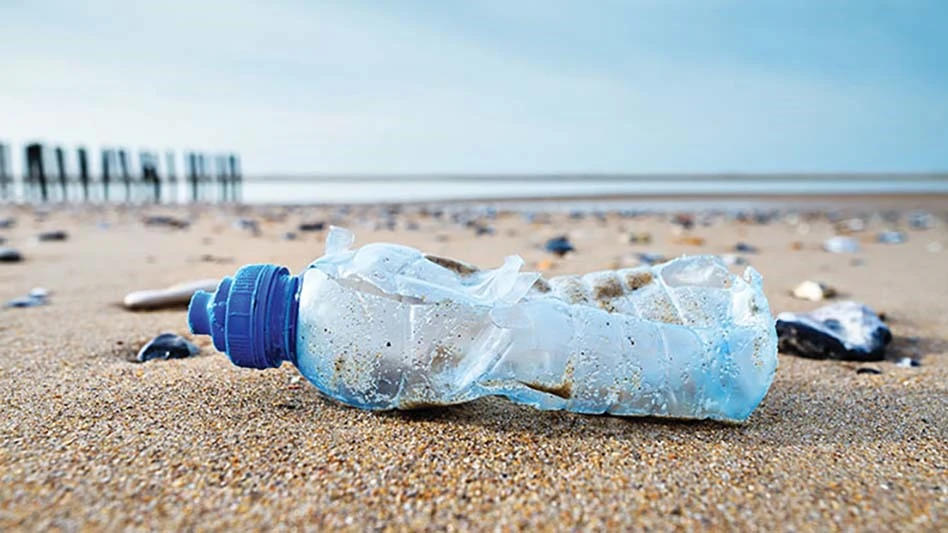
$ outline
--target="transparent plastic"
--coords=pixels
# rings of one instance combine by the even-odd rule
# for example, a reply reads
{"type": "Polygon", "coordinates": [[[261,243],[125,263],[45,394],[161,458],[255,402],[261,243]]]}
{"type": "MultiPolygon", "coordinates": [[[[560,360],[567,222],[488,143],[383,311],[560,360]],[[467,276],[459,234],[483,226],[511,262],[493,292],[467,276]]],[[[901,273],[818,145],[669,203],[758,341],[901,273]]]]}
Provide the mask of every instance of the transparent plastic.
{"type": "Polygon", "coordinates": [[[541,409],[628,416],[651,416],[744,421],[764,398],[777,368],[777,336],[759,273],[748,267],[742,276],[733,275],[719,258],[708,256],[683,257],[657,266],[542,279],[538,273],[522,272],[523,260],[511,255],[500,268],[484,270],[453,260],[431,256],[413,248],[390,244],[371,244],[352,250],[353,234],[335,226],[328,234],[325,254],[301,274],[294,363],[305,377],[327,395],[343,403],[369,409],[405,409],[460,403],[493,394],[541,409]]]}

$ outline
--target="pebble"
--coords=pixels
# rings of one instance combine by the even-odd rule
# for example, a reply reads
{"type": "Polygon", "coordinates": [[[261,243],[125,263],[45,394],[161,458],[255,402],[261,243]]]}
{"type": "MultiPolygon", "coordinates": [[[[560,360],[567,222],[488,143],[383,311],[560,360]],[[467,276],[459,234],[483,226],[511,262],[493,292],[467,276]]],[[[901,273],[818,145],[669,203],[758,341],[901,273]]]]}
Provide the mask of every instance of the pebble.
{"type": "Polygon", "coordinates": [[[651,233],[647,232],[631,232],[625,237],[620,236],[620,242],[626,242],[630,244],[650,244],[652,241],[652,237],[651,233]]]}
{"type": "Polygon", "coordinates": [[[240,218],[234,221],[234,226],[238,229],[249,231],[253,236],[260,236],[261,232],[258,221],[252,219],[244,218],[240,218]]]}
{"type": "Polygon", "coordinates": [[[856,373],[859,374],[882,375],[881,371],[875,368],[869,367],[861,367],[857,369],[856,373]]]}
{"type": "Polygon", "coordinates": [[[325,228],[325,222],[319,221],[313,222],[302,223],[298,225],[298,231],[303,232],[314,232],[323,231],[325,228]]]}
{"type": "Polygon", "coordinates": [[[735,251],[743,253],[759,253],[759,248],[750,244],[742,242],[738,242],[735,246],[735,251]]]}
{"type": "Polygon", "coordinates": [[[836,296],[837,292],[835,289],[821,282],[807,280],[802,282],[793,289],[792,296],[798,299],[813,301],[819,301],[836,296]]]}
{"type": "Polygon", "coordinates": [[[44,288],[34,288],[29,292],[27,296],[15,298],[7,302],[6,306],[13,308],[22,308],[40,306],[48,303],[48,299],[49,291],[44,288]]]}
{"type": "Polygon", "coordinates": [[[297,234],[294,232],[290,231],[283,233],[283,239],[288,241],[292,241],[297,239],[297,234]]]}
{"type": "Polygon", "coordinates": [[[68,235],[65,231],[58,230],[54,231],[43,232],[37,235],[37,239],[42,242],[59,241],[64,241],[68,239],[68,235]]]}
{"type": "Polygon", "coordinates": [[[475,228],[475,236],[490,235],[494,235],[495,231],[493,227],[481,225],[477,225],[475,228]]]}
{"type": "Polygon", "coordinates": [[[0,219],[0,229],[11,229],[16,226],[16,219],[11,217],[7,218],[0,219]]]}
{"type": "Polygon", "coordinates": [[[892,333],[875,312],[863,304],[852,301],[845,301],[822,307],[809,313],[798,313],[784,312],[777,315],[776,327],[780,352],[816,359],[834,359],[860,361],[877,361],[883,359],[886,346],[892,339],[892,333]]]}
{"type": "Polygon", "coordinates": [[[885,244],[900,244],[906,242],[907,239],[905,233],[898,231],[886,231],[880,232],[877,236],[877,242],[885,244]]]}
{"type": "Polygon", "coordinates": [[[641,264],[649,265],[650,266],[667,261],[664,255],[659,253],[649,252],[637,253],[636,256],[641,264]]]}
{"type": "Polygon", "coordinates": [[[929,212],[918,210],[920,211],[914,211],[908,214],[907,219],[910,226],[915,229],[930,229],[934,224],[934,217],[929,212]]]}
{"type": "Polygon", "coordinates": [[[124,306],[130,310],[154,309],[181,306],[189,303],[192,295],[198,290],[215,291],[220,280],[214,279],[204,279],[174,285],[163,289],[135,291],[126,295],[123,301],[124,306]]]}
{"type": "Polygon", "coordinates": [[[9,263],[20,262],[23,258],[20,252],[14,248],[6,247],[0,247],[0,262],[9,263]]]}
{"type": "Polygon", "coordinates": [[[167,227],[175,229],[186,229],[190,224],[188,221],[179,219],[165,215],[153,215],[142,218],[142,221],[145,226],[152,226],[167,227]]]}
{"type": "Polygon", "coordinates": [[[546,241],[545,246],[546,251],[547,251],[561,257],[570,252],[576,251],[575,249],[569,240],[567,236],[557,236],[546,241]]]}
{"type": "Polygon", "coordinates": [[[138,362],[145,362],[157,359],[164,360],[185,358],[200,354],[200,348],[177,334],[169,333],[162,333],[144,345],[138,353],[136,358],[138,362]]]}
{"type": "Polygon", "coordinates": [[[921,367],[921,362],[915,359],[908,357],[902,357],[895,362],[896,366],[905,368],[916,367],[921,367]]]}
{"type": "Polygon", "coordinates": [[[678,244],[693,246],[703,246],[706,242],[704,238],[696,236],[690,235],[685,235],[676,239],[675,242],[678,244]]]}
{"type": "Polygon", "coordinates": [[[824,250],[833,253],[853,253],[858,252],[860,248],[858,242],[854,239],[844,236],[835,236],[826,240],[823,246],[824,250]]]}

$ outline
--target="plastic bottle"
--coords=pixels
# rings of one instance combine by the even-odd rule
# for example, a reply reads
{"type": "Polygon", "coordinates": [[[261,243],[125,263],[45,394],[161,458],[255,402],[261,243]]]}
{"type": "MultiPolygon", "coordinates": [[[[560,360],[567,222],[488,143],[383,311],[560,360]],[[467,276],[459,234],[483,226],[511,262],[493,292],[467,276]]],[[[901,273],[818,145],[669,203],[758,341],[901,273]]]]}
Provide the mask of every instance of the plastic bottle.
{"type": "Polygon", "coordinates": [[[524,261],[513,255],[498,269],[481,270],[457,261],[430,256],[409,247],[390,244],[371,244],[352,250],[353,235],[345,229],[330,228],[325,254],[297,276],[276,265],[248,265],[221,282],[215,294],[196,292],[191,302],[188,319],[193,333],[212,335],[215,346],[239,366],[264,369],[290,362],[323,393],[343,403],[367,409],[406,409],[464,402],[487,395],[497,395],[542,409],[562,409],[583,413],[743,421],[766,395],[777,365],[775,327],[757,272],[749,267],[741,278],[730,273],[721,260],[710,256],[683,257],[658,266],[543,279],[536,273],[519,272],[524,261]]]}

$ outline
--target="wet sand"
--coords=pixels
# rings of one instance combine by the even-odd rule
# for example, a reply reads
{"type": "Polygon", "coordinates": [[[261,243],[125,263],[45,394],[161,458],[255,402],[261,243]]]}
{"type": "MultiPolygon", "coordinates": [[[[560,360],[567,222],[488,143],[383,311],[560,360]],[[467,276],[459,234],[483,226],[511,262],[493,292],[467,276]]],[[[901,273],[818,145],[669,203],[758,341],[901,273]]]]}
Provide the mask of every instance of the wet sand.
{"type": "MultiPolygon", "coordinates": [[[[17,226],[0,234],[26,257],[22,263],[0,265],[0,297],[5,301],[40,286],[51,290],[49,306],[0,310],[0,530],[153,528],[239,530],[274,527],[491,529],[495,528],[572,529],[576,528],[936,531],[948,525],[948,252],[931,252],[935,242],[948,249],[948,197],[870,201],[883,209],[929,208],[942,222],[924,231],[870,216],[867,229],[852,235],[862,242],[862,252],[836,255],[819,249],[835,228],[824,216],[804,217],[808,232],[780,218],[764,224],[718,218],[687,233],[707,240],[703,246],[683,244],[665,216],[571,218],[565,212],[534,224],[515,213],[482,220],[495,234],[478,236],[462,224],[406,211],[394,216],[396,230],[378,228],[378,210],[340,214],[336,208],[252,208],[238,214],[232,209],[60,209],[38,218],[31,209],[0,207],[0,218],[16,216],[17,226]],[[356,231],[358,245],[379,240],[402,243],[490,268],[514,252],[549,275],[616,268],[637,252],[730,254],[738,240],[760,247],[760,253],[744,255],[762,273],[773,311],[805,311],[820,305],[792,299],[787,292],[804,278],[822,281],[885,314],[895,337],[889,353],[919,358],[921,367],[808,360],[782,354],[775,382],[759,409],[742,425],[615,418],[539,412],[493,397],[458,406],[405,413],[372,413],[342,406],[322,397],[289,366],[262,372],[235,368],[200,337],[201,357],[137,364],[129,361],[146,340],[166,330],[189,336],[183,309],[135,313],[119,306],[126,292],[200,278],[228,275],[245,262],[279,262],[297,271],[322,253],[325,232],[299,233],[295,227],[306,221],[334,222],[356,231]],[[195,219],[187,230],[146,227],[139,221],[145,212],[195,219]],[[568,233],[578,253],[558,260],[541,249],[546,238],[568,233]],[[893,246],[874,242],[877,231],[891,228],[905,230],[909,242],[893,246]],[[36,233],[56,228],[70,232],[66,242],[34,242],[36,233]],[[628,244],[622,237],[631,231],[652,233],[652,244],[628,244]],[[259,221],[260,236],[233,225],[238,215],[259,221]],[[862,367],[878,368],[880,375],[856,373],[862,367]],[[283,240],[286,231],[297,231],[297,240],[283,240]]],[[[865,201],[842,201],[848,211],[870,211],[865,201]]]]}

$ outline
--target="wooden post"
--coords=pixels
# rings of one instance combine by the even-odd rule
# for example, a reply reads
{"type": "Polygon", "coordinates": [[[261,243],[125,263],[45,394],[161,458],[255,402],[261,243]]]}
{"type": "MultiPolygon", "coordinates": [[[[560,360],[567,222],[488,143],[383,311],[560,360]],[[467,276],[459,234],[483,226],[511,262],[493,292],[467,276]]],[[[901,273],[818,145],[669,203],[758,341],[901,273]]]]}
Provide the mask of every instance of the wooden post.
{"type": "Polygon", "coordinates": [[[192,198],[192,202],[198,202],[198,177],[197,154],[193,152],[187,153],[188,159],[188,178],[191,182],[192,198]]]}
{"type": "Polygon", "coordinates": [[[132,199],[131,180],[131,175],[129,171],[129,167],[128,154],[125,149],[118,149],[118,158],[119,166],[126,193],[126,203],[131,203],[132,199]]]}
{"type": "Polygon", "coordinates": [[[56,161],[61,192],[61,201],[64,202],[68,201],[67,182],[67,177],[65,165],[65,153],[62,147],[55,147],[55,155],[56,161]]]}
{"type": "Polygon", "coordinates": [[[229,161],[229,178],[231,182],[231,200],[236,203],[240,201],[240,192],[242,180],[239,157],[235,154],[231,154],[228,159],[229,161]]]}
{"type": "Polygon", "coordinates": [[[48,198],[47,184],[43,158],[44,152],[42,144],[38,143],[32,143],[26,146],[26,167],[25,171],[26,177],[27,187],[31,197],[35,194],[35,187],[39,185],[41,201],[46,202],[48,198]]]}
{"type": "Polygon", "coordinates": [[[102,158],[102,178],[104,197],[105,202],[109,202],[109,190],[111,178],[112,163],[114,156],[112,149],[103,148],[101,154],[102,158]]]}
{"type": "Polygon", "coordinates": [[[166,167],[165,171],[169,186],[169,198],[171,203],[177,203],[178,197],[176,166],[176,155],[174,151],[167,151],[165,155],[166,159],[166,167]]]}
{"type": "Polygon", "coordinates": [[[89,200],[89,178],[87,154],[85,147],[79,147],[77,153],[79,172],[79,178],[83,193],[83,198],[87,203],[89,200]]]}
{"type": "Polygon", "coordinates": [[[5,200],[10,196],[13,196],[12,187],[12,172],[8,172],[8,157],[7,146],[0,142],[0,199],[5,200]]]}

